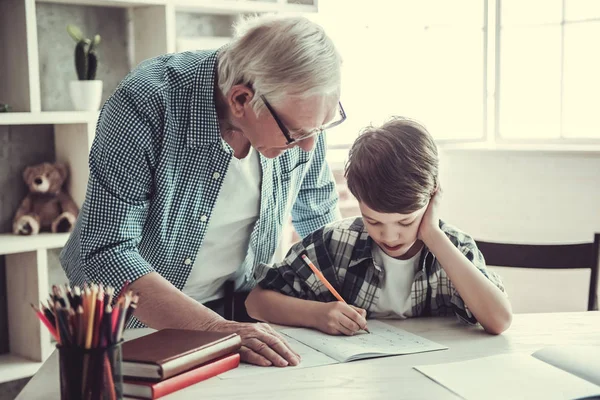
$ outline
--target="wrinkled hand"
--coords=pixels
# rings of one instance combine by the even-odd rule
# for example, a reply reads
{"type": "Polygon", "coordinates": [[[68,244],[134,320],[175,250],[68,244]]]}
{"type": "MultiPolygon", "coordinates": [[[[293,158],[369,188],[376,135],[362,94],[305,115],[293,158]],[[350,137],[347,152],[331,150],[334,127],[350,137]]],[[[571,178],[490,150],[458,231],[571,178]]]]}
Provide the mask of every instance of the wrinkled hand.
{"type": "Polygon", "coordinates": [[[418,239],[422,241],[427,245],[429,240],[435,232],[440,231],[439,224],[439,218],[438,214],[439,208],[441,202],[440,199],[441,195],[439,187],[438,187],[432,196],[427,207],[420,224],[417,236],[418,239]]]}
{"type": "Polygon", "coordinates": [[[274,365],[280,367],[284,367],[290,365],[294,366],[299,364],[300,360],[300,356],[294,351],[282,336],[269,325],[265,323],[243,323],[231,321],[221,321],[210,330],[228,333],[236,333],[242,338],[242,346],[240,350],[241,361],[262,366],[269,366],[274,365]]]}
{"type": "Polygon", "coordinates": [[[366,319],[366,310],[352,306],[339,301],[320,303],[317,315],[315,315],[315,320],[314,327],[323,332],[332,335],[346,335],[350,336],[362,329],[366,328],[367,324],[366,319]]]}

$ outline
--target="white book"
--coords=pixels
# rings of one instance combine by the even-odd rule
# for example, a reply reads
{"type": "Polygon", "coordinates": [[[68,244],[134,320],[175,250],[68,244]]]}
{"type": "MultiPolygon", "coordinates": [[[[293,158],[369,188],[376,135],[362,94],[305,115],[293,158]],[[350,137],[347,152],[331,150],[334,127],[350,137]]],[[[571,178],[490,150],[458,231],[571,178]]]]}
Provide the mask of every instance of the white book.
{"type": "Polygon", "coordinates": [[[284,334],[342,363],[369,358],[426,352],[447,349],[447,347],[380,321],[374,320],[368,322],[368,329],[372,333],[360,332],[352,336],[333,336],[314,330],[302,328],[292,328],[281,330],[284,334]]]}
{"type": "Polygon", "coordinates": [[[300,364],[296,366],[290,366],[282,368],[276,367],[263,367],[245,363],[241,363],[236,369],[229,370],[217,376],[221,379],[235,379],[243,377],[252,376],[268,373],[273,373],[288,372],[288,371],[337,363],[336,360],[301,343],[290,337],[285,337],[291,347],[301,358],[300,364]]]}
{"type": "Polygon", "coordinates": [[[424,352],[447,349],[447,347],[380,321],[373,320],[368,322],[370,334],[359,332],[352,336],[333,336],[315,330],[303,328],[288,328],[280,330],[290,345],[303,358],[298,366],[281,368],[264,367],[242,364],[237,368],[219,375],[220,379],[230,379],[266,373],[277,373],[305,368],[353,361],[362,359],[424,352]]]}
{"type": "Polygon", "coordinates": [[[465,361],[414,367],[419,371],[464,399],[484,399],[488,400],[503,399],[539,399],[552,400],[593,398],[600,395],[600,346],[562,346],[545,348],[530,355],[521,353],[499,355],[465,361]]]}

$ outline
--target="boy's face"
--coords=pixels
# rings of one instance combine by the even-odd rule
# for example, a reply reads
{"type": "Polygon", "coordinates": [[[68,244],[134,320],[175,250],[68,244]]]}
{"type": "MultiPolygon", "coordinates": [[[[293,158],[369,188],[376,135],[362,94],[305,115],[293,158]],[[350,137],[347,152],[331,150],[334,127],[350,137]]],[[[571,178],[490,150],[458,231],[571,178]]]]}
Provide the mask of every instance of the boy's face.
{"type": "Polygon", "coordinates": [[[420,224],[428,205],[410,214],[390,213],[381,213],[373,210],[362,202],[358,202],[366,228],[371,237],[390,257],[399,258],[404,258],[405,255],[410,257],[415,254],[407,254],[411,248],[417,241],[417,236],[420,224]]]}

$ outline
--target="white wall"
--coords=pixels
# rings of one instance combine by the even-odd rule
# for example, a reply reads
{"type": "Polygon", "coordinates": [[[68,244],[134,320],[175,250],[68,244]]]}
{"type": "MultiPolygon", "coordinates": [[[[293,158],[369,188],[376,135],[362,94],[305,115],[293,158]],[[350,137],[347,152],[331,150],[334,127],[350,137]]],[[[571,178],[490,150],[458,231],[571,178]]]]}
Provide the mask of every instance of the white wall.
{"type": "Polygon", "coordinates": [[[443,189],[442,218],[479,239],[522,242],[585,242],[593,240],[593,232],[600,232],[600,154],[565,153],[473,151],[441,149],[440,179],[443,189]]]}
{"type": "MultiPolygon", "coordinates": [[[[443,190],[441,217],[476,238],[495,241],[532,243],[573,242],[592,242],[594,232],[600,232],[600,154],[554,153],[441,150],[440,180],[443,190]]],[[[547,271],[505,268],[498,268],[515,312],[582,311],[587,309],[589,271],[547,271]]]]}

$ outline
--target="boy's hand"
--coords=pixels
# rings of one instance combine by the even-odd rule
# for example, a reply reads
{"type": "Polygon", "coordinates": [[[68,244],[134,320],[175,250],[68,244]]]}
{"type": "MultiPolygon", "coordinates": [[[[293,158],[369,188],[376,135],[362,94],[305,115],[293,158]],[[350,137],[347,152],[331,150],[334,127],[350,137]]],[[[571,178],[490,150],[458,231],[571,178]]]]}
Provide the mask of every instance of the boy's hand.
{"type": "Polygon", "coordinates": [[[440,202],[440,191],[438,187],[432,196],[427,207],[420,224],[417,236],[418,239],[422,241],[427,245],[429,245],[429,243],[436,232],[440,231],[439,222],[439,218],[438,213],[440,202]]]}
{"type": "Polygon", "coordinates": [[[325,333],[332,335],[352,335],[367,326],[366,317],[366,310],[349,305],[339,301],[326,303],[320,303],[314,325],[315,328],[325,333]]]}

